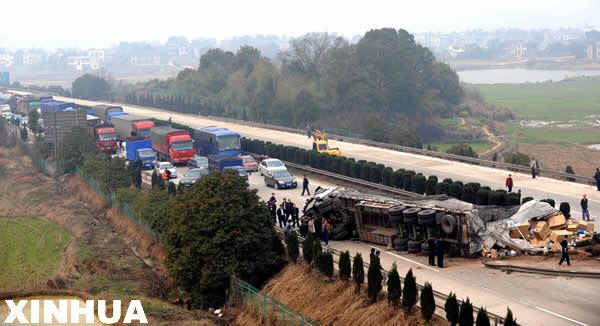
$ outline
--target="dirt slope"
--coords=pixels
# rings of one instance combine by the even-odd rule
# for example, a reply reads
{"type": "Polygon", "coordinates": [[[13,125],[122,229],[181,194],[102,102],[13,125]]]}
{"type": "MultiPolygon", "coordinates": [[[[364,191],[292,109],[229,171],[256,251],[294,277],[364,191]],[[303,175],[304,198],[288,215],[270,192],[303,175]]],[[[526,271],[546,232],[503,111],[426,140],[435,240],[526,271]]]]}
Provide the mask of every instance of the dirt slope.
{"type": "MultiPolygon", "coordinates": [[[[303,264],[297,265],[291,264],[264,287],[263,292],[287,305],[322,325],[358,325],[362,326],[397,325],[423,325],[424,321],[420,317],[420,311],[415,307],[407,319],[402,309],[389,306],[385,295],[381,294],[376,304],[370,305],[366,293],[366,284],[360,294],[356,295],[354,284],[338,281],[332,283],[316,271],[307,272],[307,267],[303,264]]],[[[242,312],[235,321],[235,325],[257,325],[256,321],[252,315],[242,312]]],[[[430,325],[446,325],[446,322],[434,318],[430,325]]]]}

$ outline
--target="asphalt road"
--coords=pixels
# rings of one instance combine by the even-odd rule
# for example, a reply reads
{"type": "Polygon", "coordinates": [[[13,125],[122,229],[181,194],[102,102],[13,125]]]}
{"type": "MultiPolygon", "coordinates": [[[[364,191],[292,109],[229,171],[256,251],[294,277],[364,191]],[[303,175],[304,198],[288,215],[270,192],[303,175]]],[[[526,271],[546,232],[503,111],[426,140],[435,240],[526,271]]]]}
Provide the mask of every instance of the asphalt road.
{"type": "MultiPolygon", "coordinates": [[[[339,147],[344,156],[382,163],[395,169],[401,168],[414,170],[427,176],[436,175],[440,179],[449,178],[466,182],[478,182],[496,189],[502,189],[508,173],[507,171],[472,165],[390,150],[343,142],[331,141],[330,147],[339,147]]],[[[592,216],[600,215],[600,193],[590,186],[541,177],[533,179],[527,174],[513,173],[514,190],[522,190],[522,197],[530,196],[538,199],[551,198],[555,200],[557,208],[561,202],[569,202],[574,217],[581,219],[581,213],[580,202],[582,194],[587,193],[589,201],[589,208],[592,216]]],[[[133,114],[164,119],[171,117],[174,122],[185,124],[194,127],[213,125],[223,126],[236,131],[245,137],[257,139],[309,149],[312,145],[311,140],[302,135],[239,125],[210,120],[203,117],[134,106],[122,105],[125,111],[133,114]]],[[[97,102],[66,98],[54,97],[58,100],[72,101],[86,105],[95,105],[101,102],[97,102]]]]}

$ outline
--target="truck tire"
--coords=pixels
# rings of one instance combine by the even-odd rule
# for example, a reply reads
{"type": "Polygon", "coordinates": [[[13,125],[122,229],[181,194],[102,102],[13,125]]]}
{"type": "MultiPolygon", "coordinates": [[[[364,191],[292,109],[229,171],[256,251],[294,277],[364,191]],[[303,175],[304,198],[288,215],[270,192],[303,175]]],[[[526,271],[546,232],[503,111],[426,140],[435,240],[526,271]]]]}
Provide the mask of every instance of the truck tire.
{"type": "Polygon", "coordinates": [[[406,246],[396,246],[395,249],[399,251],[408,251],[408,247],[406,246]]]}
{"type": "Polygon", "coordinates": [[[395,238],[393,242],[395,246],[407,246],[407,242],[410,240],[407,238],[395,238]]]}
{"type": "Polygon", "coordinates": [[[456,227],[456,220],[454,216],[448,214],[441,217],[441,227],[443,231],[447,234],[449,234],[453,233],[456,227]]]}
{"type": "Polygon", "coordinates": [[[407,208],[404,206],[400,205],[398,206],[394,206],[388,209],[388,212],[390,216],[403,216],[402,211],[403,211],[407,208]]]}
{"type": "Polygon", "coordinates": [[[421,248],[419,247],[417,248],[408,248],[408,253],[411,253],[415,254],[421,252],[421,248]]]}
{"type": "Polygon", "coordinates": [[[412,223],[416,223],[417,221],[417,214],[421,209],[422,208],[414,207],[412,208],[408,208],[402,211],[404,224],[405,223],[409,224],[412,223]]]}
{"type": "Polygon", "coordinates": [[[424,241],[421,245],[421,249],[423,252],[430,251],[431,251],[431,247],[430,249],[429,245],[427,241],[424,241]]]}
{"type": "Polygon", "coordinates": [[[350,234],[347,230],[340,231],[342,232],[337,233],[331,237],[331,240],[342,240],[347,238],[351,235],[350,234]]]}
{"type": "Polygon", "coordinates": [[[339,233],[346,231],[347,231],[347,229],[345,225],[341,225],[331,229],[330,236],[332,237],[339,233]]]}
{"type": "Polygon", "coordinates": [[[435,224],[435,217],[437,212],[435,210],[427,209],[421,211],[417,213],[418,219],[418,224],[423,225],[428,225],[435,224]]]}
{"type": "Polygon", "coordinates": [[[410,249],[414,249],[418,248],[420,252],[421,248],[422,241],[418,240],[409,240],[407,243],[408,248],[410,249]]]}
{"type": "Polygon", "coordinates": [[[389,218],[389,222],[392,223],[396,224],[400,224],[404,222],[404,219],[402,215],[390,215],[389,218]]]}

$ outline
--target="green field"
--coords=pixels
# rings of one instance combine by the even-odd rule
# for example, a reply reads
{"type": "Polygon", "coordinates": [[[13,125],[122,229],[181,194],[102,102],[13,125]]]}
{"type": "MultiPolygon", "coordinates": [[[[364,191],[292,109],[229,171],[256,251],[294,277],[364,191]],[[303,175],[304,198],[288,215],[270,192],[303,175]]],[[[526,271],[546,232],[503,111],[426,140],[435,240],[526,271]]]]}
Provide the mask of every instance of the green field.
{"type": "Polygon", "coordinates": [[[43,280],[52,277],[59,269],[63,253],[71,238],[70,233],[40,217],[0,217],[0,282],[2,288],[14,285],[23,284],[33,281],[43,280]]]}
{"type": "Polygon", "coordinates": [[[438,124],[442,127],[446,127],[457,126],[461,123],[460,119],[440,119],[438,122],[438,124]]]}
{"type": "Polygon", "coordinates": [[[514,129],[514,133],[516,133],[519,141],[534,144],[542,144],[548,141],[555,143],[571,143],[592,144],[600,143],[600,133],[592,131],[576,130],[560,130],[548,128],[530,128],[524,129],[520,128],[518,129],[514,129]]]}
{"type": "Polygon", "coordinates": [[[551,120],[556,121],[583,120],[585,116],[600,114],[600,79],[579,79],[548,83],[508,84],[474,84],[467,87],[479,89],[487,102],[511,107],[516,114],[518,119],[533,120],[551,120]]]}
{"type": "MultiPolygon", "coordinates": [[[[488,149],[492,146],[490,143],[470,143],[472,144],[468,144],[476,153],[480,153],[488,149]]],[[[436,147],[438,152],[444,152],[444,153],[450,148],[455,145],[457,145],[457,143],[448,143],[450,144],[442,143],[433,143],[435,144],[431,144],[431,148],[436,147]]]]}

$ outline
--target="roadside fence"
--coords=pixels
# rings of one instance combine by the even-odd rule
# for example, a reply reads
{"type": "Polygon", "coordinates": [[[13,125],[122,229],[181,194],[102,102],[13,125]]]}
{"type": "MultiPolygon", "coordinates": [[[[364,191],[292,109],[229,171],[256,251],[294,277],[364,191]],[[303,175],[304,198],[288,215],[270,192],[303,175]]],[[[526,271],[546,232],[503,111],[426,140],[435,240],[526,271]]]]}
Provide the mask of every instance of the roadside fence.
{"type": "Polygon", "coordinates": [[[271,323],[276,324],[294,326],[312,326],[310,325],[318,326],[319,324],[275,299],[267,295],[243,280],[232,276],[231,281],[229,297],[229,301],[236,306],[240,306],[245,305],[249,309],[265,324],[271,323]]]}

